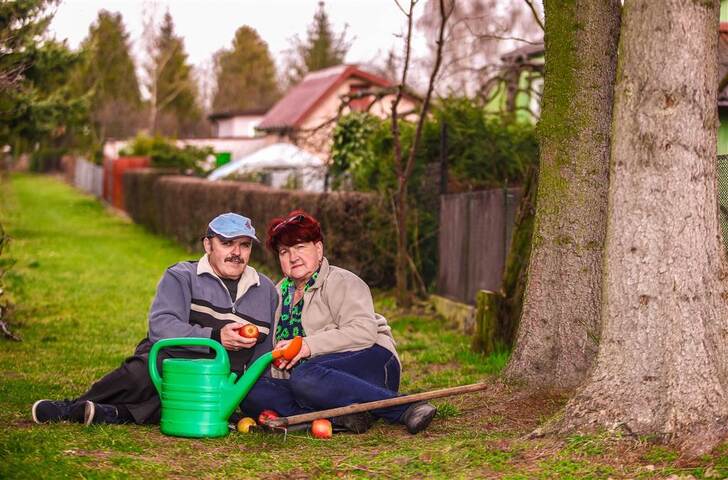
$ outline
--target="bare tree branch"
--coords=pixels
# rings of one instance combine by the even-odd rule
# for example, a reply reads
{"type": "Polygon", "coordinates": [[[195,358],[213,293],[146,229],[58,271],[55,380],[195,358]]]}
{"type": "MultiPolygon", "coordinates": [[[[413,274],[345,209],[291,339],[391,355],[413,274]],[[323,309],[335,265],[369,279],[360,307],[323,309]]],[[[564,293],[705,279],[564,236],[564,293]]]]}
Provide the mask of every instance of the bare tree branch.
{"type": "Polygon", "coordinates": [[[532,13],[535,20],[540,27],[542,31],[545,30],[544,24],[539,16],[534,4],[533,5],[533,0],[524,0],[524,1],[529,7],[532,13]]]}

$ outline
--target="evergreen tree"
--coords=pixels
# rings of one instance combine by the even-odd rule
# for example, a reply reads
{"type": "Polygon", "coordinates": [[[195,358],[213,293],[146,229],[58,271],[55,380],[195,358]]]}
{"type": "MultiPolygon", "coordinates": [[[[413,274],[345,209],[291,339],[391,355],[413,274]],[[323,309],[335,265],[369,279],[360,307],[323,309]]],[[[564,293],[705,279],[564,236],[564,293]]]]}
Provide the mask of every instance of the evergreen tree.
{"type": "Polygon", "coordinates": [[[90,112],[93,123],[95,136],[102,142],[107,137],[126,137],[134,134],[139,122],[139,115],[142,108],[138,82],[133,61],[130,52],[129,41],[120,13],[111,13],[103,10],[98,13],[97,21],[90,27],[88,36],[82,43],[83,62],[76,71],[75,82],[83,92],[90,92],[91,99],[90,112]]]}
{"type": "Polygon", "coordinates": [[[11,153],[15,155],[62,141],[77,127],[82,126],[85,112],[85,99],[72,93],[66,82],[69,71],[77,62],[78,56],[71,51],[65,43],[42,39],[52,17],[45,13],[46,8],[55,2],[47,0],[27,0],[22,2],[0,2],[0,146],[11,146],[11,153]]]}
{"type": "Polygon", "coordinates": [[[324,2],[320,1],[312,23],[309,27],[306,40],[302,41],[299,37],[294,37],[294,46],[292,50],[293,55],[289,62],[288,73],[288,80],[292,85],[301,80],[307,73],[337,65],[342,64],[352,43],[346,37],[346,28],[338,36],[332,29],[325,8],[324,2]]]}
{"type": "Polygon", "coordinates": [[[196,128],[198,122],[201,118],[201,111],[197,101],[198,94],[192,73],[192,68],[187,62],[187,55],[184,50],[184,41],[174,33],[174,24],[171,16],[168,11],[164,17],[161,27],[153,42],[150,54],[151,61],[147,68],[149,80],[150,102],[150,127],[153,133],[161,133],[167,135],[178,136],[192,133],[196,128]]]}
{"type": "Polygon", "coordinates": [[[226,111],[252,109],[266,109],[271,106],[280,95],[277,83],[275,66],[269,52],[267,44],[262,40],[254,29],[248,26],[242,26],[236,31],[232,50],[221,50],[216,56],[216,90],[213,102],[213,111],[226,111]]]}

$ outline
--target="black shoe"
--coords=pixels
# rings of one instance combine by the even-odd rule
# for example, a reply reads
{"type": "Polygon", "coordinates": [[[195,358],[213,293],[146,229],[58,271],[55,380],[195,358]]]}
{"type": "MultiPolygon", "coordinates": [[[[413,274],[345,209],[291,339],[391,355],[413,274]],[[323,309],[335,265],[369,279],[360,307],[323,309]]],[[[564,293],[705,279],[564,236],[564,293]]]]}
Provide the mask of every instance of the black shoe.
{"type": "Polygon", "coordinates": [[[347,430],[356,434],[363,434],[373,425],[376,420],[369,412],[361,412],[331,418],[333,426],[339,426],[343,427],[347,430]]]}
{"type": "Polygon", "coordinates": [[[117,424],[124,423],[119,416],[118,409],[112,405],[96,403],[89,401],[85,401],[84,422],[85,425],[98,424],[117,424]]]}
{"type": "Polygon", "coordinates": [[[424,402],[410,405],[408,409],[403,414],[400,420],[406,427],[409,433],[415,434],[427,428],[434,417],[437,411],[433,405],[424,402]]]}
{"type": "Polygon", "coordinates": [[[70,408],[69,416],[68,420],[77,423],[85,423],[85,415],[86,401],[79,401],[73,403],[70,408]]]}
{"type": "Polygon", "coordinates": [[[70,419],[71,408],[75,402],[68,400],[59,400],[57,401],[44,399],[36,401],[32,407],[32,417],[35,423],[44,423],[68,420],[70,419]]]}

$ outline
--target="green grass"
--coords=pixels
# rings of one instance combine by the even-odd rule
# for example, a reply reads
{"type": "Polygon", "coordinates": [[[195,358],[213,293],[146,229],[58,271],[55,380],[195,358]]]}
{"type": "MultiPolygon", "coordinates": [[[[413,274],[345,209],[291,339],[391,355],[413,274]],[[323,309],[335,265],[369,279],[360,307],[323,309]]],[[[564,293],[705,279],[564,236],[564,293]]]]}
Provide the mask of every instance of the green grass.
{"type": "Polygon", "coordinates": [[[389,316],[404,366],[402,391],[413,392],[482,381],[493,385],[486,393],[437,400],[438,415],[427,432],[411,437],[401,426],[379,423],[365,435],[335,435],[331,441],[320,441],[299,433],[286,436],[266,433],[234,434],[218,439],[194,440],[163,436],[155,426],[83,426],[72,424],[36,425],[31,422],[29,408],[36,399],[73,397],[83,392],[94,380],[117,366],[146,333],[146,314],[158,280],[165,268],[178,261],[199,256],[106,211],[98,202],[47,176],[15,175],[10,182],[0,184],[0,220],[12,237],[11,248],[2,255],[17,262],[3,280],[17,306],[10,323],[23,342],[0,341],[0,478],[448,478],[663,478],[670,474],[728,475],[728,448],[724,446],[694,464],[682,465],[672,449],[642,442],[599,435],[525,441],[525,435],[559,408],[559,401],[527,398],[499,382],[497,376],[507,360],[507,355],[484,357],[470,350],[470,338],[449,327],[440,317],[395,311],[392,296],[378,295],[377,304],[389,316]]]}

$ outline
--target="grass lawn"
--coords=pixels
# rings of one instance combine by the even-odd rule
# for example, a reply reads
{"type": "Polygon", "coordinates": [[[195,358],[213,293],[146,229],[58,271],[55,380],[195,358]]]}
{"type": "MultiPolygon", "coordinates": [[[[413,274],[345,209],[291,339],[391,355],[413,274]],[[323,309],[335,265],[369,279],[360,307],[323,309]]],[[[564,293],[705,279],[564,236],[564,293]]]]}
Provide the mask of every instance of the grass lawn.
{"type": "Polygon", "coordinates": [[[316,440],[305,434],[233,433],[224,438],[199,440],[165,437],[155,426],[82,426],[74,424],[35,425],[30,418],[30,407],[36,399],[76,397],[100,376],[119,365],[146,333],[146,313],[158,279],[166,267],[178,261],[199,256],[108,212],[95,199],[78,193],[54,177],[18,175],[0,185],[0,220],[13,239],[5,254],[17,261],[3,280],[16,305],[10,324],[23,342],[0,341],[0,478],[447,478],[725,478],[728,474],[728,445],[721,446],[711,455],[692,460],[682,459],[674,449],[643,439],[598,435],[528,440],[526,435],[561,408],[565,400],[558,396],[528,393],[502,383],[497,375],[506,360],[505,356],[487,358],[470,352],[468,339],[422,308],[405,313],[392,310],[390,296],[378,296],[377,305],[390,319],[404,366],[402,391],[411,392],[481,381],[491,384],[486,391],[437,401],[439,414],[428,431],[412,437],[400,426],[378,423],[364,435],[337,434],[330,441],[316,440]]]}

